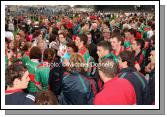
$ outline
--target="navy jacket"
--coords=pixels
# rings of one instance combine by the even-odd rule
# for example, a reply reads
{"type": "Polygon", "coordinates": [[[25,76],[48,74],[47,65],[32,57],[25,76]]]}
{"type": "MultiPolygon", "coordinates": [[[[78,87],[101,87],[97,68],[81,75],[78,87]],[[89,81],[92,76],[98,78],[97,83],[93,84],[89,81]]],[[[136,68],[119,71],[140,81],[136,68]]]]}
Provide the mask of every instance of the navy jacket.
{"type": "Polygon", "coordinates": [[[35,97],[33,95],[24,93],[25,92],[21,91],[6,93],[6,92],[5,90],[5,104],[8,105],[33,105],[35,100],[35,97]]]}
{"type": "Polygon", "coordinates": [[[118,73],[118,77],[127,79],[127,80],[131,82],[135,90],[137,100],[137,104],[140,105],[147,105],[151,104],[151,102],[150,98],[151,98],[150,94],[150,90],[146,80],[144,76],[144,75],[139,72],[137,72],[135,68],[131,67],[127,68],[121,69],[119,75],[118,73]]]}
{"type": "Polygon", "coordinates": [[[62,81],[62,89],[61,93],[59,97],[59,103],[65,105],[88,105],[93,103],[94,94],[93,91],[90,81],[85,76],[80,74],[81,73],[74,73],[68,74],[70,73],[65,73],[64,77],[62,81]]]}

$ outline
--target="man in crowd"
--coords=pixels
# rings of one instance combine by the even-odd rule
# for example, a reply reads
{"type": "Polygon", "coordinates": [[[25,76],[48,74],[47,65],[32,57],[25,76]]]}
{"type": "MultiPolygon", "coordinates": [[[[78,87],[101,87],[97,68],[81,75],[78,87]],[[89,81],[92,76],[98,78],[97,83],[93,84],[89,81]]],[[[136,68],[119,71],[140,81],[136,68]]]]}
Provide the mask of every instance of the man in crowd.
{"type": "Polygon", "coordinates": [[[97,53],[99,57],[99,62],[104,59],[107,58],[113,59],[116,64],[118,61],[117,57],[111,52],[111,44],[109,42],[105,41],[102,41],[98,43],[97,46],[97,53]]]}
{"type": "Polygon", "coordinates": [[[29,76],[29,72],[27,71],[27,67],[26,69],[23,65],[19,65],[16,63],[14,64],[13,64],[7,68],[5,75],[5,79],[7,87],[7,88],[5,92],[5,104],[8,105],[29,105],[34,104],[35,98],[33,95],[27,94],[23,92],[23,89],[26,89],[30,80],[29,76]]]}
{"type": "Polygon", "coordinates": [[[112,49],[113,53],[113,55],[114,53],[117,58],[121,52],[122,52],[124,48],[125,47],[121,46],[122,42],[122,38],[120,36],[116,35],[114,35],[113,37],[112,35],[111,42],[112,47],[113,51],[112,49]]]}
{"type": "Polygon", "coordinates": [[[86,46],[87,45],[88,37],[84,34],[80,34],[82,35],[77,36],[75,40],[75,45],[77,46],[79,51],[78,52],[81,56],[82,54],[82,56],[84,59],[86,63],[87,63],[90,56],[89,52],[86,46]]]}
{"type": "Polygon", "coordinates": [[[129,51],[125,50],[120,53],[120,58],[119,63],[120,71],[118,75],[121,78],[127,79],[133,86],[135,90],[136,96],[137,104],[142,105],[150,104],[150,93],[148,85],[144,76],[145,75],[143,75],[139,72],[138,72],[134,66],[135,62],[135,58],[133,53],[129,51]]]}
{"type": "Polygon", "coordinates": [[[102,90],[95,96],[94,103],[96,105],[131,105],[136,104],[136,96],[135,91],[132,85],[128,80],[124,79],[119,79],[117,76],[117,71],[118,69],[117,64],[115,64],[111,59],[105,58],[107,59],[102,60],[100,65],[99,66],[99,73],[100,77],[104,83],[104,86],[102,90]]]}
{"type": "Polygon", "coordinates": [[[102,34],[100,30],[99,31],[97,23],[93,22],[95,23],[92,23],[92,29],[90,33],[91,33],[92,37],[93,43],[96,44],[102,40],[102,34]]]}
{"type": "Polygon", "coordinates": [[[144,40],[140,39],[137,39],[133,41],[132,44],[132,49],[135,53],[135,58],[136,62],[140,65],[141,73],[144,69],[145,65],[144,57],[145,58],[143,51],[142,51],[144,47],[144,42],[145,44],[144,40]]]}

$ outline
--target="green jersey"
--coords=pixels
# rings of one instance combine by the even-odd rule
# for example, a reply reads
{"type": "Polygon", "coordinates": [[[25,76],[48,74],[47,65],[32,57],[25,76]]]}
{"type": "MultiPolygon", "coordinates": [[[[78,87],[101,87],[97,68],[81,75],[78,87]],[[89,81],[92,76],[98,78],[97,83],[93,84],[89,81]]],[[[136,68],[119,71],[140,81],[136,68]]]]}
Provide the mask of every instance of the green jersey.
{"type": "Polygon", "coordinates": [[[35,77],[35,75],[37,71],[37,67],[39,64],[38,60],[34,59],[30,59],[32,60],[28,60],[25,65],[27,68],[29,72],[30,81],[27,88],[28,91],[33,93],[34,92],[39,92],[39,90],[36,85],[41,84],[38,82],[37,81],[35,77]]]}
{"type": "Polygon", "coordinates": [[[114,59],[112,60],[116,63],[118,63],[118,58],[116,56],[116,54],[115,56],[112,52],[108,54],[101,58],[100,60],[103,60],[107,58],[114,59]]]}
{"type": "Polygon", "coordinates": [[[29,53],[27,52],[23,55],[22,60],[23,65],[26,65],[26,62],[30,60],[29,55],[29,53]]]}
{"type": "Polygon", "coordinates": [[[35,78],[38,83],[39,81],[41,85],[43,90],[48,90],[48,82],[50,70],[50,67],[48,62],[44,62],[38,65],[36,73],[35,78]]]}
{"type": "Polygon", "coordinates": [[[86,47],[82,47],[78,52],[81,56],[82,55],[86,63],[88,63],[89,58],[90,56],[89,52],[86,47]]]}

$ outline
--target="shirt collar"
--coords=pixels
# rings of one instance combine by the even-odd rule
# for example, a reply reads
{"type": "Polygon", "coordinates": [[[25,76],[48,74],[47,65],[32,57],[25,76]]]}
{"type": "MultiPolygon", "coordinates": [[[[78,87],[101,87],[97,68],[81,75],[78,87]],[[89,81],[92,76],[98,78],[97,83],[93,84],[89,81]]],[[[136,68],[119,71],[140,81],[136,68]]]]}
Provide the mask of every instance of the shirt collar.
{"type": "Polygon", "coordinates": [[[119,71],[122,72],[133,72],[137,70],[133,67],[126,67],[128,68],[123,68],[119,71]]]}
{"type": "Polygon", "coordinates": [[[5,94],[12,94],[16,92],[22,92],[22,89],[15,89],[13,90],[5,90],[5,94]]]}
{"type": "Polygon", "coordinates": [[[39,60],[37,59],[31,59],[32,63],[33,62],[39,63],[39,60]]]}
{"type": "Polygon", "coordinates": [[[113,56],[113,53],[112,52],[108,54],[101,58],[101,60],[102,60],[111,56],[113,56]]]}

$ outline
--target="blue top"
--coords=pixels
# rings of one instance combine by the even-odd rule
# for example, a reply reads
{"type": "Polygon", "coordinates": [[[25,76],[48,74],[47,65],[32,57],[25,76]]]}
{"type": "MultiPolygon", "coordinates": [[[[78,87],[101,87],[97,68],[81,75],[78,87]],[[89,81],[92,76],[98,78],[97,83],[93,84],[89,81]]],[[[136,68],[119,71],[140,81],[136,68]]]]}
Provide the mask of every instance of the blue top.
{"type": "Polygon", "coordinates": [[[66,52],[63,57],[63,59],[67,59],[70,60],[71,55],[70,54],[66,52]]]}

